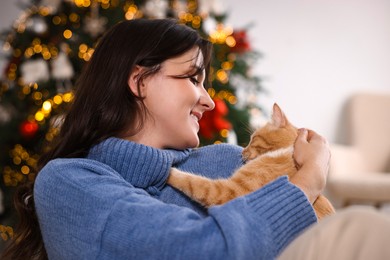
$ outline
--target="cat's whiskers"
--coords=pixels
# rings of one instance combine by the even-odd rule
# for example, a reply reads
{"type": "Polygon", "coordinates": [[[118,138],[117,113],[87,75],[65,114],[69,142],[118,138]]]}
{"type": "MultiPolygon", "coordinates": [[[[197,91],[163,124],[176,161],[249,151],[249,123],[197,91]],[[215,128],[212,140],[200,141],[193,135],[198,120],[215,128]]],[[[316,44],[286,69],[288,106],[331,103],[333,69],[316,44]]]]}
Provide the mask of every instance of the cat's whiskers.
{"type": "Polygon", "coordinates": [[[259,156],[262,157],[267,157],[274,158],[287,154],[293,153],[294,149],[293,145],[286,147],[275,150],[270,151],[265,153],[259,156]]]}

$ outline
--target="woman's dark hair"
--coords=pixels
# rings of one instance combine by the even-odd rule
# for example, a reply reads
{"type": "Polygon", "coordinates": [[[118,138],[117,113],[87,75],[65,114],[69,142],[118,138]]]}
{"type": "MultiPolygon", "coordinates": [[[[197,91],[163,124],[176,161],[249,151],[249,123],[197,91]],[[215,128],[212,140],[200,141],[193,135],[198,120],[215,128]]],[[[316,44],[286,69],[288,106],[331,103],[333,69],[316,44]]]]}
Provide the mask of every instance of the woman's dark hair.
{"type": "MultiPolygon", "coordinates": [[[[141,96],[132,92],[128,85],[129,77],[135,67],[140,66],[144,68],[136,84],[142,84],[142,80],[158,72],[161,67],[161,63],[168,59],[178,56],[197,46],[203,56],[203,66],[208,76],[212,48],[211,43],[201,38],[197,32],[187,26],[179,24],[174,19],[157,19],[153,20],[139,19],[129,21],[123,21],[112,27],[100,40],[91,59],[84,69],[77,82],[74,100],[65,118],[56,141],[50,150],[41,157],[38,168],[40,169],[49,161],[56,158],[66,158],[85,157],[92,146],[112,136],[122,137],[136,134],[141,129],[144,116],[146,112],[141,96]]],[[[29,183],[17,191],[15,198],[15,206],[19,215],[19,224],[14,237],[8,245],[3,254],[3,259],[47,259],[33,200],[33,183],[29,183]]]]}

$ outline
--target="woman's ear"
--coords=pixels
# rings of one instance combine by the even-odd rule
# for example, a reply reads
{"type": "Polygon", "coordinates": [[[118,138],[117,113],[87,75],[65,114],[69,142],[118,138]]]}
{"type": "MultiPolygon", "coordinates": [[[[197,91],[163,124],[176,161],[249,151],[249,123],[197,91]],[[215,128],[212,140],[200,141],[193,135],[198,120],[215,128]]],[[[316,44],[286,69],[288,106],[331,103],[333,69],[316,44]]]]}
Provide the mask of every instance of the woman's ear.
{"type": "Polygon", "coordinates": [[[129,78],[128,79],[128,85],[131,91],[134,95],[138,97],[142,96],[142,82],[138,82],[140,81],[140,76],[142,72],[143,68],[140,66],[136,65],[135,67],[130,74],[129,78]]]}

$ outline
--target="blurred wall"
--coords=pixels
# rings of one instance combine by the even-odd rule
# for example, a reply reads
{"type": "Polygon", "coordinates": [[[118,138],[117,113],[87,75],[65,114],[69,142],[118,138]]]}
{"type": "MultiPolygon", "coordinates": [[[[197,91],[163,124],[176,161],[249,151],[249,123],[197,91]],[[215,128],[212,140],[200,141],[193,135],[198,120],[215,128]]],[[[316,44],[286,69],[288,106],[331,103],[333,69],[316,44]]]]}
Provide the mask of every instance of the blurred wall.
{"type": "MultiPolygon", "coordinates": [[[[338,132],[343,126],[342,115],[343,107],[348,97],[355,92],[390,92],[390,0],[297,0],[293,1],[287,0],[222,0],[228,13],[228,23],[234,28],[243,28],[251,24],[249,35],[253,48],[264,54],[252,71],[263,78],[263,85],[267,92],[259,94],[260,105],[269,113],[273,103],[277,102],[296,126],[312,128],[326,137],[332,142],[344,142],[338,132]]],[[[0,29],[8,28],[21,12],[17,7],[15,0],[2,0],[0,11],[0,29]]]]}
{"type": "Polygon", "coordinates": [[[339,130],[343,128],[342,114],[344,105],[350,95],[356,92],[369,92],[390,93],[390,0],[297,0],[293,1],[285,0],[225,0],[229,16],[229,21],[233,28],[242,27],[252,24],[249,30],[249,34],[253,44],[253,48],[258,49],[263,55],[253,71],[264,79],[263,85],[269,94],[259,96],[259,103],[269,112],[274,101],[279,104],[293,123],[300,127],[305,126],[313,129],[325,136],[332,142],[344,142],[339,130]]]}

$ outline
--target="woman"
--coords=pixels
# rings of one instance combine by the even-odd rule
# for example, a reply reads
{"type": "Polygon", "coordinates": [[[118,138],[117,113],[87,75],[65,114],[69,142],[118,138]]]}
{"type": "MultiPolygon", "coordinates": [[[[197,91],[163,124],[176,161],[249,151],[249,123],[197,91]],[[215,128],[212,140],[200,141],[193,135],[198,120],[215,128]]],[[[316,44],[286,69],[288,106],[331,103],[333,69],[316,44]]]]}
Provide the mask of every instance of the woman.
{"type": "Polygon", "coordinates": [[[255,192],[218,207],[212,207],[207,211],[165,184],[171,166],[213,177],[228,177],[241,163],[241,148],[224,144],[192,149],[200,144],[197,134],[199,127],[198,121],[203,113],[215,107],[204,86],[207,82],[210,60],[211,44],[200,38],[197,32],[172,20],[138,20],[119,22],[100,41],[90,62],[79,79],[73,104],[63,123],[58,143],[42,159],[41,168],[33,187],[20,191],[19,200],[23,224],[14,243],[5,254],[21,258],[56,259],[272,259],[303,230],[317,220],[311,205],[324,188],[329,158],[329,149],[325,140],[312,131],[302,130],[295,145],[295,159],[301,167],[299,173],[289,182],[285,176],[255,192]]]}

